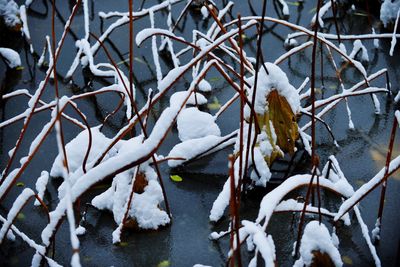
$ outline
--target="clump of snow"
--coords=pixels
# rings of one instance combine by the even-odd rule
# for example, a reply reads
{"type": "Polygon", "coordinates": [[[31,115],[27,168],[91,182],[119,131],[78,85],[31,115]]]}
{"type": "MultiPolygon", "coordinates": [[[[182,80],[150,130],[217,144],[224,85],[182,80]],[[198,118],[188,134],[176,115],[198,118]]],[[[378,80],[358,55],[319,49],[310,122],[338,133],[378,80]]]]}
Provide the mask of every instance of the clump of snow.
{"type": "Polygon", "coordinates": [[[358,39],[354,41],[353,45],[353,49],[349,56],[350,58],[354,59],[357,53],[358,54],[361,50],[361,60],[365,62],[368,62],[369,60],[368,52],[366,48],[359,39],[358,39]]]}
{"type": "Polygon", "coordinates": [[[284,45],[286,49],[290,49],[294,47],[297,47],[299,45],[298,42],[295,38],[289,38],[285,40],[284,45]]]}
{"type": "Polygon", "coordinates": [[[203,19],[204,19],[208,18],[209,14],[208,10],[206,6],[202,6],[200,10],[203,17],[203,19]]]}
{"type": "Polygon", "coordinates": [[[199,82],[198,87],[198,89],[203,92],[210,92],[212,89],[211,84],[207,81],[204,79],[203,79],[199,82]]]}
{"type": "MultiPolygon", "coordinates": [[[[68,161],[68,165],[70,172],[74,173],[77,169],[82,168],[82,164],[86,153],[89,141],[89,134],[88,130],[85,130],[80,133],[72,140],[65,147],[68,161]]],[[[88,164],[100,153],[106,148],[108,143],[109,143],[109,139],[101,133],[99,127],[91,128],[92,141],[92,145],[90,151],[88,159],[88,164]]],[[[50,171],[50,175],[54,177],[62,177],[66,178],[63,173],[63,165],[62,156],[60,153],[56,158],[50,171]]],[[[115,154],[116,150],[113,148],[109,154],[115,154]]],[[[108,157],[104,158],[107,159],[108,157]]]]}
{"type": "MultiPolygon", "coordinates": [[[[169,153],[168,157],[173,158],[184,158],[181,160],[177,160],[173,159],[168,161],[168,165],[171,167],[175,167],[180,165],[186,161],[191,159],[203,153],[216,146],[220,143],[224,141],[225,137],[221,137],[213,135],[207,135],[205,137],[187,140],[174,146],[169,153]]],[[[233,143],[232,140],[228,140],[229,143],[233,143]]]]}
{"type": "Polygon", "coordinates": [[[77,236],[84,235],[86,232],[86,228],[82,227],[84,226],[79,225],[76,229],[75,232],[77,236]]]}
{"type": "Polygon", "coordinates": [[[200,111],[197,107],[186,108],[186,109],[182,110],[177,119],[177,126],[179,134],[179,139],[182,141],[190,140],[191,139],[200,138],[204,137],[208,135],[220,136],[221,132],[218,126],[215,122],[214,117],[208,113],[200,111]]]}
{"type": "Polygon", "coordinates": [[[380,224],[380,220],[379,218],[376,220],[375,227],[371,232],[373,241],[374,240],[375,241],[379,241],[380,239],[380,228],[381,222],[380,224]]]}
{"type": "MultiPolygon", "coordinates": [[[[160,205],[163,199],[161,188],[157,180],[157,175],[148,162],[141,165],[139,172],[143,174],[147,182],[143,192],[134,192],[130,208],[128,214],[129,218],[135,219],[141,229],[156,229],[161,226],[168,224],[170,219],[167,213],[159,208],[160,205]]],[[[92,201],[92,205],[101,210],[106,209],[111,210],[113,213],[115,222],[120,225],[124,217],[126,208],[129,198],[132,185],[135,181],[133,178],[136,168],[118,174],[115,177],[110,188],[103,193],[95,197],[92,201]]],[[[120,227],[113,234],[113,240],[119,240],[114,236],[118,236],[120,231],[117,231],[120,227]]],[[[133,143],[128,143],[124,146],[129,148],[132,145],[136,145],[133,143]]]]}
{"type": "MultiPolygon", "coordinates": [[[[187,92],[183,91],[179,92],[177,92],[173,94],[170,98],[170,106],[173,107],[179,107],[180,104],[184,101],[187,96],[187,92]]],[[[195,105],[197,100],[197,104],[199,105],[203,105],[207,103],[208,102],[207,100],[202,94],[198,93],[192,93],[188,99],[186,103],[187,104],[191,105],[195,105]]]]}
{"type": "MultiPolygon", "coordinates": [[[[242,220],[243,227],[240,233],[241,238],[244,238],[244,236],[248,236],[247,240],[247,244],[248,248],[257,248],[261,255],[264,260],[266,267],[272,267],[276,266],[276,258],[275,245],[271,235],[267,235],[264,230],[261,226],[246,220],[242,220]]],[[[258,266],[254,262],[257,257],[257,252],[253,260],[249,264],[249,266],[258,266]]]]}
{"type": "MultiPolygon", "coordinates": [[[[379,47],[379,39],[374,39],[373,42],[375,48],[378,49],[379,47]]],[[[372,34],[375,35],[376,33],[374,28],[372,28],[372,34]]]]}
{"type": "MultiPolygon", "coordinates": [[[[300,99],[296,89],[290,84],[286,74],[276,65],[272,63],[266,62],[265,66],[268,71],[268,75],[264,67],[261,67],[258,73],[258,77],[256,93],[256,100],[254,104],[255,111],[260,114],[264,114],[266,110],[267,106],[267,97],[272,90],[277,90],[279,95],[285,97],[291,108],[294,114],[298,113],[300,109],[300,99]]],[[[254,88],[251,89],[249,95],[252,95],[254,88]]],[[[251,82],[254,84],[254,77],[251,82]]],[[[249,111],[247,108],[247,114],[249,111]]]]}
{"type": "Polygon", "coordinates": [[[12,231],[13,230],[9,230],[6,236],[8,240],[13,241],[15,241],[16,237],[12,231]]]}
{"type": "Polygon", "coordinates": [[[13,49],[0,47],[0,56],[2,56],[5,60],[7,64],[10,68],[15,68],[19,66],[21,66],[21,60],[19,54],[15,51],[13,49]]]}
{"type": "MultiPolygon", "coordinates": [[[[111,187],[101,194],[95,197],[92,201],[92,205],[101,210],[109,210],[113,213],[115,222],[120,226],[113,232],[113,243],[118,242],[121,233],[122,225],[122,221],[125,215],[131,191],[135,182],[135,177],[142,175],[147,183],[142,192],[133,192],[132,202],[128,214],[128,218],[135,220],[140,228],[145,229],[156,229],[161,226],[168,224],[171,220],[165,211],[160,209],[161,202],[163,201],[163,196],[160,184],[158,182],[157,174],[150,165],[149,161],[141,164],[138,171],[136,167],[120,173],[114,177],[111,187]]],[[[126,141],[122,140],[117,144],[118,150],[118,154],[123,155],[128,155],[131,151],[136,149],[142,145],[143,138],[139,136],[126,141]]]]}
{"type": "Polygon", "coordinates": [[[14,27],[21,24],[21,22],[19,12],[19,8],[17,4],[12,0],[0,0],[0,16],[4,18],[6,25],[10,27],[14,27]]]}
{"type": "Polygon", "coordinates": [[[343,264],[340,254],[337,248],[334,244],[335,243],[333,239],[325,225],[316,221],[311,221],[306,226],[301,240],[300,251],[300,258],[295,262],[294,266],[298,267],[307,266],[311,266],[314,257],[313,252],[317,251],[328,254],[331,259],[336,266],[342,266],[343,264]]]}
{"type": "Polygon", "coordinates": [[[396,19],[397,13],[400,8],[400,0],[386,0],[382,3],[380,13],[380,18],[383,23],[386,28],[388,24],[388,23],[394,21],[392,20],[396,19]]]}

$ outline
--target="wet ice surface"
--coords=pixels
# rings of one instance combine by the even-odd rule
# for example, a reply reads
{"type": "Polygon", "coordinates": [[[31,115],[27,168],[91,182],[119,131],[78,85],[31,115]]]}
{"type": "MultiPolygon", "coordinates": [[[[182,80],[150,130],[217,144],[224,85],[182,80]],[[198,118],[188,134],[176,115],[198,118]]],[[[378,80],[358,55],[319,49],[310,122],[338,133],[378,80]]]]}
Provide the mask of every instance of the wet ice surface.
{"type": "MultiPolygon", "coordinates": [[[[226,179],[228,154],[233,150],[229,148],[178,170],[170,170],[165,163],[161,167],[173,216],[171,225],[157,231],[143,232],[124,232],[122,246],[113,246],[111,234],[116,227],[111,214],[88,208],[85,225],[87,233],[81,237],[81,261],[84,266],[157,266],[160,262],[169,261],[171,266],[190,266],[196,263],[215,266],[224,266],[230,239],[226,238],[219,242],[210,241],[207,236],[213,231],[227,229],[228,223],[227,217],[216,224],[209,223],[208,217],[212,204],[226,179]],[[172,173],[177,173],[183,178],[182,182],[176,183],[167,178],[172,173]]],[[[385,154],[395,109],[400,107],[381,95],[381,115],[375,115],[370,96],[363,96],[349,99],[355,130],[349,130],[345,107],[342,103],[324,119],[331,125],[340,146],[336,149],[324,127],[318,126],[318,152],[323,163],[331,153],[335,154],[346,176],[356,189],[373,176],[384,164],[385,154]]],[[[397,210],[400,206],[400,180],[398,175],[389,180],[380,245],[376,248],[384,266],[396,265],[398,261],[400,236],[397,225],[400,215],[397,210]]],[[[33,66],[33,60],[28,52],[26,57],[22,42],[16,34],[12,42],[7,38],[1,38],[2,46],[9,46],[20,52],[22,63],[25,69],[19,78],[9,71],[5,74],[5,64],[1,62],[0,78],[12,89],[27,88],[32,94],[44,76],[44,71],[33,66]],[[35,70],[33,79],[27,69],[35,70]]],[[[345,264],[360,266],[372,265],[373,261],[356,220],[352,217],[352,227],[339,226],[337,232],[340,240],[339,251],[346,257],[345,264]]],[[[280,265],[285,266],[291,265],[294,261],[291,255],[293,239],[297,232],[297,224],[292,224],[292,214],[280,214],[273,216],[267,231],[273,236],[277,249],[277,258],[280,265]]],[[[140,48],[135,48],[134,66],[139,104],[144,103],[148,88],[156,88],[156,78],[151,56],[150,42],[146,41],[140,48]]],[[[389,55],[390,39],[380,42],[382,48],[374,51],[372,41],[364,43],[369,51],[370,61],[367,71],[371,73],[385,67],[389,69],[393,91],[398,92],[398,59],[389,55]]],[[[54,132],[41,148],[21,179],[26,186],[33,187],[42,170],[49,170],[57,152],[54,132]]],[[[37,12],[28,11],[29,25],[34,46],[37,51],[41,51],[45,34],[50,34],[50,16],[39,14],[45,12],[46,8],[41,1],[34,1],[31,8],[37,12]]],[[[33,252],[18,237],[16,243],[6,242],[0,247],[0,263],[5,266],[26,266],[30,263],[33,252]]],[[[112,110],[118,98],[110,95],[78,101],[79,107],[88,115],[90,125],[99,124],[107,113],[112,110]]],[[[29,204],[17,220],[17,225],[36,241],[40,241],[40,233],[46,223],[45,213],[29,204]]],[[[294,87],[299,86],[310,73],[310,50],[292,57],[290,61],[281,65],[294,87]]],[[[280,25],[269,30],[263,41],[264,56],[267,61],[273,61],[285,51],[282,43],[289,31],[280,25]]],[[[121,1],[94,1],[90,4],[91,16],[91,31],[98,35],[102,26],[97,15],[99,11],[127,11],[127,6],[121,1]]],[[[56,260],[66,265],[70,262],[71,251],[67,223],[63,224],[56,237],[56,260]]],[[[119,48],[120,55],[111,48],[113,58],[119,63],[128,58],[128,27],[120,27],[112,34],[109,48],[113,44],[119,48]]],[[[361,212],[370,230],[374,227],[379,201],[380,189],[377,189],[361,202],[361,212]]],[[[228,85],[215,71],[211,71],[206,77],[214,89],[209,98],[212,102],[215,96],[223,104],[233,94],[228,85]]],[[[87,78],[79,68],[73,78],[78,89],[68,83],[60,83],[62,94],[72,95],[74,90],[96,88],[109,82],[103,79],[95,79],[89,87],[87,78]]],[[[20,131],[21,123],[0,130],[1,138],[1,168],[6,164],[8,151],[12,148],[20,131]]],[[[49,117],[47,113],[36,115],[17,158],[27,154],[30,142],[49,117]]],[[[191,40],[191,28],[202,29],[207,22],[202,20],[201,13],[190,12],[185,21],[183,32],[177,34],[191,40]]],[[[252,220],[256,217],[262,193],[257,193],[242,202],[242,218],[252,220]]],[[[6,102],[1,111],[2,121],[25,110],[26,99],[19,97],[6,102]]],[[[237,128],[238,119],[230,114],[238,114],[238,106],[234,106],[217,120],[223,135],[237,128]]],[[[74,52],[74,39],[69,36],[59,60],[58,71],[63,74],[69,69],[74,52]]],[[[291,23],[299,20],[301,25],[307,26],[311,18],[312,3],[308,0],[300,14],[295,6],[289,6],[291,23]]],[[[365,16],[345,16],[343,31],[356,32],[367,31],[364,26],[368,22],[365,16]]],[[[158,153],[167,155],[172,146],[178,142],[178,135],[175,127],[158,153]]],[[[1,206],[0,212],[4,216],[15,198],[24,189],[16,186],[1,206]]],[[[58,3],[57,32],[61,32],[60,18],[66,19],[70,10],[68,1],[58,3]]],[[[120,112],[105,129],[105,134],[111,137],[121,125],[124,113],[120,112]]],[[[347,84],[358,82],[362,78],[350,67],[342,75],[347,84]]],[[[251,8],[246,1],[236,1],[233,13],[251,14],[251,8]]],[[[79,12],[71,29],[80,37],[83,33],[83,13],[79,12]]],[[[50,208],[54,208],[56,189],[59,184],[55,179],[49,186],[50,194],[46,195],[50,203],[50,208]]],[[[339,87],[333,76],[325,79],[326,94],[332,94],[339,87]]],[[[155,119],[169,103],[166,96],[151,115],[151,128],[155,119]]],[[[78,132],[78,128],[65,122],[65,138],[70,141],[78,132]]],[[[82,203],[90,202],[91,197],[105,190],[107,186],[100,185],[88,194],[82,203]]],[[[135,32],[149,26],[148,19],[142,19],[135,22],[135,32]]],[[[53,100],[53,84],[49,85],[43,100],[53,100]]],[[[335,207],[336,197],[326,194],[327,207],[335,207]]],[[[155,25],[165,22],[167,14],[161,13],[155,16],[155,25]]],[[[188,80],[183,80],[174,87],[175,91],[187,88],[188,80]]],[[[255,53],[255,39],[245,47],[250,55],[255,53]]],[[[99,51],[96,62],[108,62],[103,52],[99,51]]],[[[261,3],[252,0],[255,11],[261,10],[261,3]]],[[[273,4],[269,3],[268,10],[275,15],[273,4]]],[[[326,66],[325,71],[332,74],[332,67],[326,66]]],[[[146,1],[145,6],[149,6],[157,1],[146,1]]],[[[380,78],[378,84],[384,87],[384,80],[380,78]]],[[[183,4],[177,4],[176,10],[183,8],[183,4]]],[[[162,60],[164,71],[167,64],[162,60]]],[[[105,26],[111,22],[106,19],[105,26]]],[[[127,73],[126,65],[123,70],[127,73]]],[[[399,142],[397,137],[397,151],[399,142]]]]}

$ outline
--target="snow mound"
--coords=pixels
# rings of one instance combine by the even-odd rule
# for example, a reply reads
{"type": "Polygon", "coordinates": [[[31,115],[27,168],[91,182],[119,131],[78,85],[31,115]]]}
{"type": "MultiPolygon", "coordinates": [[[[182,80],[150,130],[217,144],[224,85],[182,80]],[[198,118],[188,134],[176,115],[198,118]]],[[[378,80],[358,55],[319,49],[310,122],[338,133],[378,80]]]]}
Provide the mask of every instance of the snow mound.
{"type": "MultiPolygon", "coordinates": [[[[178,107],[185,99],[187,95],[187,92],[185,91],[180,91],[182,92],[177,92],[173,94],[170,98],[170,106],[173,107],[178,107]]],[[[208,102],[206,98],[201,94],[199,93],[192,93],[188,99],[186,103],[186,104],[191,105],[195,105],[197,100],[197,104],[199,105],[203,105],[207,103],[208,102]]]]}
{"type": "Polygon", "coordinates": [[[179,134],[179,139],[182,141],[190,140],[191,139],[200,138],[204,137],[208,135],[221,136],[221,132],[218,126],[215,122],[213,116],[208,113],[200,111],[197,107],[193,107],[182,110],[177,119],[177,126],[179,134]]]}
{"type": "MultiPolygon", "coordinates": [[[[272,63],[264,62],[265,68],[262,66],[258,73],[258,77],[256,93],[256,99],[254,108],[257,113],[262,114],[266,111],[267,105],[267,97],[272,90],[277,90],[279,95],[285,98],[289,104],[294,114],[298,113],[300,109],[300,99],[298,94],[295,88],[290,84],[286,74],[276,65],[272,63]],[[269,71],[266,73],[265,67],[269,71]]],[[[254,85],[254,81],[255,77],[252,77],[250,81],[253,85],[253,89],[251,91],[249,95],[253,95],[254,85]]],[[[247,109],[246,113],[249,113],[249,110],[247,109]]]]}
{"type": "Polygon", "coordinates": [[[383,23],[386,28],[388,24],[388,23],[393,21],[396,19],[397,13],[400,7],[400,0],[386,0],[382,3],[380,13],[380,18],[383,23]]]}
{"type": "MultiPolygon", "coordinates": [[[[72,173],[81,168],[87,150],[89,138],[88,130],[85,130],[80,133],[72,140],[65,146],[66,150],[68,162],[69,171],[72,173]]],[[[92,140],[92,144],[88,158],[87,164],[89,163],[100,153],[105,150],[106,147],[109,142],[109,139],[101,133],[99,127],[91,128],[92,140]]],[[[62,156],[60,153],[56,158],[51,169],[50,174],[53,177],[63,177],[63,167],[62,156]]],[[[110,153],[115,153],[115,149],[112,149],[110,153]]],[[[107,159],[108,157],[104,158],[107,159]]]]}
{"type": "Polygon", "coordinates": [[[217,145],[223,141],[224,137],[221,137],[213,135],[209,135],[201,138],[187,140],[174,146],[169,153],[168,157],[173,158],[183,158],[187,160],[168,160],[168,165],[171,167],[176,167],[180,165],[186,161],[200,154],[217,145]]]}
{"type": "Polygon", "coordinates": [[[18,53],[12,49],[8,48],[4,48],[0,47],[0,56],[2,56],[5,60],[7,64],[10,68],[15,68],[19,66],[21,66],[21,61],[20,57],[18,53]]]}
{"type": "Polygon", "coordinates": [[[12,0],[0,0],[0,15],[4,20],[6,25],[10,27],[14,27],[21,24],[21,22],[19,12],[19,8],[17,4],[12,0]]]}
{"type": "Polygon", "coordinates": [[[316,221],[311,221],[306,226],[301,240],[300,253],[300,259],[295,262],[294,266],[298,267],[303,266],[311,266],[314,256],[313,252],[317,251],[328,254],[335,266],[342,266],[343,264],[340,254],[338,250],[334,245],[334,241],[325,225],[316,221]]]}

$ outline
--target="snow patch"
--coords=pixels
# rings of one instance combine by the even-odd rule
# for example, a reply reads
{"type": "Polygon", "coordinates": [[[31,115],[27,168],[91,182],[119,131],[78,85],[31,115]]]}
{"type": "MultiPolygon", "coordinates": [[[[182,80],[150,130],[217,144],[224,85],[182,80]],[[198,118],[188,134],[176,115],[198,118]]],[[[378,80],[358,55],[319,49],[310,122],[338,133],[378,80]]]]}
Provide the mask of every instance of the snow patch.
{"type": "Polygon", "coordinates": [[[220,136],[221,132],[218,126],[215,122],[213,116],[208,113],[200,111],[197,107],[185,108],[187,109],[182,110],[177,119],[177,126],[179,134],[179,139],[182,141],[190,140],[191,139],[200,138],[204,137],[208,135],[220,136]]]}

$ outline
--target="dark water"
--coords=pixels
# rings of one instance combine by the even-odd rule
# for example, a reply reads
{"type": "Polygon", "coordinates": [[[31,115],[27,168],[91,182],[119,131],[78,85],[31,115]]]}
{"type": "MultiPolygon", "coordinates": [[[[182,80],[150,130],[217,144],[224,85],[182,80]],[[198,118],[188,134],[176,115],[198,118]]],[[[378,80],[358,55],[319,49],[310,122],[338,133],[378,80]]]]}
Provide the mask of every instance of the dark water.
{"type": "MultiPolygon", "coordinates": [[[[171,266],[191,266],[196,263],[224,267],[228,248],[228,238],[215,242],[209,241],[208,236],[213,231],[226,230],[228,226],[228,217],[216,224],[210,224],[208,220],[209,211],[226,178],[227,170],[227,157],[232,148],[228,148],[178,170],[170,170],[166,164],[160,165],[173,215],[173,223],[168,227],[153,232],[124,232],[122,246],[113,246],[111,235],[116,226],[110,214],[89,208],[84,225],[88,232],[81,238],[81,261],[84,266],[156,266],[167,263],[171,266]],[[175,183],[168,179],[169,174],[177,172],[183,177],[183,182],[175,183]]],[[[345,107],[342,103],[324,118],[330,124],[340,146],[336,148],[332,143],[328,133],[321,125],[318,129],[318,153],[324,163],[330,154],[336,155],[345,174],[356,189],[371,178],[384,164],[384,157],[396,106],[390,97],[380,95],[381,114],[376,115],[369,95],[349,99],[355,130],[349,130],[345,107]]],[[[389,181],[383,221],[382,238],[377,250],[384,266],[399,266],[400,231],[397,224],[400,219],[400,178],[398,174],[389,181]]],[[[26,87],[32,94],[44,77],[45,69],[38,68],[19,35],[2,31],[0,46],[11,47],[20,52],[24,68],[22,72],[7,71],[4,63],[0,62],[0,78],[2,82],[2,93],[26,87]]],[[[73,35],[68,35],[57,66],[61,93],[69,95],[99,88],[113,82],[108,79],[93,78],[80,68],[75,72],[72,82],[64,82],[61,76],[66,73],[75,54],[75,36],[84,36],[83,13],[81,9],[72,26],[73,35]]],[[[356,266],[371,266],[373,262],[356,220],[352,217],[352,227],[338,227],[341,255],[346,257],[346,264],[356,266]]],[[[282,266],[290,266],[294,260],[290,255],[297,229],[291,214],[274,216],[268,229],[276,244],[278,264],[282,266]]],[[[156,88],[155,70],[151,55],[150,42],[146,41],[141,48],[134,47],[134,73],[136,81],[138,104],[143,105],[148,88],[156,88]]],[[[50,2],[37,0],[28,12],[28,20],[34,48],[40,53],[44,44],[44,36],[51,33],[50,19],[51,7],[50,2]]],[[[388,68],[393,91],[399,91],[398,75],[399,63],[396,48],[394,57],[389,57],[390,40],[380,42],[381,46],[376,51],[371,42],[363,42],[368,49],[370,60],[367,71],[372,73],[384,67],[388,68]]],[[[55,136],[53,132],[33,160],[21,179],[25,186],[33,187],[36,180],[42,170],[49,170],[57,153],[55,136]]],[[[102,122],[106,114],[114,109],[118,99],[110,94],[78,101],[79,108],[86,114],[91,125],[96,125],[102,122]]],[[[17,238],[16,243],[6,242],[0,247],[0,266],[29,266],[34,251],[17,238]]],[[[268,23],[263,42],[263,51],[266,61],[273,61],[285,51],[282,42],[290,31],[285,27],[268,23]]],[[[311,50],[295,55],[281,66],[294,86],[298,87],[311,72],[311,50]]],[[[98,36],[114,19],[101,21],[97,15],[99,11],[127,11],[127,1],[112,1],[98,0],[90,1],[91,31],[98,36]]],[[[46,220],[45,213],[29,204],[15,224],[38,242],[46,220]]],[[[128,59],[128,26],[122,26],[113,32],[106,44],[116,62],[128,59]]],[[[361,9],[356,15],[345,11],[339,22],[342,33],[369,33],[368,18],[361,9]]],[[[199,12],[191,11],[182,22],[177,34],[191,41],[193,29],[206,30],[212,21],[203,21],[199,12]]],[[[0,130],[0,162],[3,169],[7,161],[7,153],[14,145],[22,123],[17,124],[0,130]]],[[[63,224],[56,237],[56,260],[64,265],[69,265],[71,253],[67,223],[63,224]]],[[[234,94],[228,85],[216,71],[210,71],[207,78],[215,89],[208,99],[217,98],[222,104],[234,94]]],[[[379,204],[379,190],[375,190],[361,202],[360,209],[369,228],[373,228],[379,204]]],[[[17,156],[19,158],[27,154],[30,142],[49,119],[49,114],[45,112],[34,116],[27,136],[17,156]]],[[[308,26],[313,13],[314,1],[307,1],[302,9],[289,3],[290,15],[289,21],[308,26]]],[[[5,102],[1,110],[2,121],[26,110],[26,98],[18,97],[5,102]]],[[[257,192],[242,202],[242,219],[255,219],[263,193],[257,192]]],[[[221,131],[226,134],[238,127],[238,118],[230,114],[238,114],[238,106],[233,106],[218,119],[221,131]]],[[[253,15],[261,13],[261,1],[236,1],[231,14],[253,15]]],[[[324,97],[340,91],[331,65],[324,53],[325,85],[324,97]]],[[[74,1],[57,1],[56,31],[58,39],[74,1]]],[[[124,112],[120,110],[104,128],[105,135],[113,136],[123,124],[124,112]]],[[[360,75],[350,67],[342,73],[346,88],[361,80],[360,75]]],[[[23,188],[15,187],[0,207],[1,215],[5,216],[15,197],[23,188]]],[[[175,128],[157,153],[165,155],[178,140],[175,128]]],[[[59,182],[53,181],[49,186],[48,200],[50,208],[54,208],[57,203],[55,196],[59,182]]],[[[249,55],[254,55],[256,48],[254,32],[248,31],[245,48],[249,55]]],[[[280,14],[278,2],[268,1],[267,15],[275,17],[280,14]]],[[[71,140],[80,130],[66,121],[65,139],[71,140]]],[[[151,121],[155,120],[168,102],[168,96],[151,113],[151,121]]],[[[149,26],[148,17],[135,21],[134,30],[138,31],[149,26]]],[[[155,24],[165,28],[167,12],[158,12],[155,24]]],[[[53,84],[49,84],[42,100],[51,101],[54,97],[53,84]]],[[[189,80],[182,79],[173,89],[171,93],[187,88],[189,80]]],[[[96,62],[109,62],[101,49],[96,56],[96,62]]],[[[89,193],[85,201],[90,203],[90,197],[106,188],[101,186],[89,193]]],[[[174,19],[178,16],[185,3],[174,5],[174,19]]],[[[326,195],[328,204],[335,208],[336,198],[326,195]]],[[[325,23],[331,32],[335,32],[332,20],[327,19],[325,23]]],[[[169,62],[161,59],[164,75],[168,70],[169,62]]],[[[386,83],[382,77],[372,84],[383,87],[386,83]]],[[[143,1],[144,8],[153,5],[158,1],[143,1]]],[[[246,264],[251,255],[244,253],[246,264]]],[[[121,63],[121,67],[126,74],[127,66],[121,63]]],[[[349,41],[345,43],[349,51],[352,47],[349,41]]],[[[300,163],[297,169],[308,168],[300,163]]],[[[321,86],[320,75],[317,80],[317,86],[321,86]]],[[[395,151],[399,152],[399,137],[395,151]]],[[[139,3],[135,2],[135,10],[139,9],[139,3]]]]}

